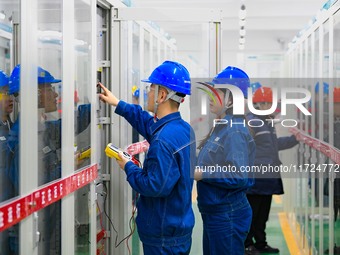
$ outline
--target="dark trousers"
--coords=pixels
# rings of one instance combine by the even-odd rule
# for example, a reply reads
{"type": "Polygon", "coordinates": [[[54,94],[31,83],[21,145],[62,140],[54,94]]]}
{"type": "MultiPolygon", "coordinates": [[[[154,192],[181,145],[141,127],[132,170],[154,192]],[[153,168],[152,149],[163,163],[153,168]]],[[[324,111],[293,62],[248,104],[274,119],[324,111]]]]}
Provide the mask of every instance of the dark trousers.
{"type": "Polygon", "coordinates": [[[247,197],[252,209],[253,213],[251,227],[248,235],[245,242],[245,247],[252,245],[260,249],[267,245],[266,238],[266,231],[265,233],[266,226],[266,222],[268,221],[270,209],[271,207],[272,195],[252,195],[248,194],[247,197]]]}

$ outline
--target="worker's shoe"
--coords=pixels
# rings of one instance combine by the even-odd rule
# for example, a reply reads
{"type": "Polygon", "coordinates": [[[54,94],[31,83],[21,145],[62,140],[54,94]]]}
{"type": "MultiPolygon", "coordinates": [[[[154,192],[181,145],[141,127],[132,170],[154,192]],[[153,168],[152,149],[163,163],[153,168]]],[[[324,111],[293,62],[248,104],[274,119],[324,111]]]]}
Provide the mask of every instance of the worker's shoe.
{"type": "Polygon", "coordinates": [[[277,248],[272,247],[268,245],[267,245],[262,248],[258,248],[256,249],[260,252],[258,253],[279,253],[279,249],[277,248]]]}
{"type": "Polygon", "coordinates": [[[245,248],[245,255],[258,255],[261,253],[252,245],[251,245],[245,248]]]}

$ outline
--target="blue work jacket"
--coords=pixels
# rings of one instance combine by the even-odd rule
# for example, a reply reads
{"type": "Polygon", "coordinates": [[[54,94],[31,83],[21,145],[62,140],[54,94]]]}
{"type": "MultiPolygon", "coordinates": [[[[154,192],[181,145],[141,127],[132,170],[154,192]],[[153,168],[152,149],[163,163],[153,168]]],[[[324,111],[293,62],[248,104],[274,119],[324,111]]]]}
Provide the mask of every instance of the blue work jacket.
{"type": "Polygon", "coordinates": [[[19,120],[19,115],[18,118],[14,123],[11,128],[8,135],[7,144],[8,149],[7,154],[7,160],[6,173],[11,184],[13,188],[13,197],[19,195],[19,125],[20,127],[19,120]]]}
{"type": "Polygon", "coordinates": [[[9,152],[8,154],[9,149],[7,145],[9,132],[12,126],[12,122],[10,120],[6,123],[4,123],[0,122],[0,203],[14,197],[14,188],[10,181],[8,177],[7,170],[9,158],[8,159],[9,152]]]}
{"type": "MultiPolygon", "coordinates": [[[[279,150],[284,150],[295,146],[298,142],[295,137],[296,136],[282,137],[278,138],[276,134],[275,126],[273,125],[271,120],[265,120],[271,118],[267,116],[260,116],[249,113],[247,116],[248,120],[258,120],[258,122],[252,121],[252,125],[257,127],[251,127],[254,132],[254,137],[256,145],[256,149],[255,166],[279,166],[282,164],[279,158],[279,150]],[[263,122],[263,126],[259,125],[263,122]]],[[[263,195],[282,194],[284,193],[282,181],[280,172],[275,172],[270,173],[255,172],[255,185],[246,193],[250,194],[263,195]]]]}
{"type": "Polygon", "coordinates": [[[136,192],[140,193],[140,197],[137,203],[138,213],[136,221],[140,238],[142,242],[149,245],[164,246],[171,246],[186,243],[191,239],[191,235],[194,224],[194,215],[192,209],[191,196],[193,181],[191,177],[190,172],[195,163],[195,138],[194,133],[189,124],[182,119],[179,112],[169,114],[155,122],[153,117],[139,106],[120,101],[115,111],[118,114],[122,116],[149,142],[150,146],[142,168],[135,165],[130,161],[126,164],[124,169],[127,176],[127,180],[131,186],[136,192]]]}
{"type": "Polygon", "coordinates": [[[199,153],[197,163],[195,170],[202,169],[203,175],[203,179],[197,182],[197,189],[198,195],[197,199],[199,209],[201,213],[214,213],[225,212],[235,208],[235,204],[241,200],[246,200],[245,192],[253,183],[253,176],[246,171],[246,167],[253,166],[255,154],[255,143],[249,131],[248,127],[243,125],[245,121],[244,117],[228,115],[224,118],[228,123],[216,125],[210,136],[199,153]],[[209,166],[212,170],[215,166],[215,172],[208,171],[209,166]],[[216,172],[224,167],[225,171],[216,172]],[[227,170],[226,167],[233,167],[227,170]],[[233,120],[233,125],[230,124],[233,120]]]}
{"type": "MultiPolygon", "coordinates": [[[[61,119],[57,120],[47,121],[42,124],[38,122],[38,175],[38,185],[42,185],[60,178],[61,176],[61,119]],[[49,147],[49,152],[44,152],[44,148],[49,147]]],[[[8,158],[7,171],[8,177],[14,188],[14,194],[15,196],[19,195],[19,179],[20,175],[19,170],[19,166],[20,130],[20,116],[13,125],[9,133],[7,145],[8,149],[8,158]]]]}

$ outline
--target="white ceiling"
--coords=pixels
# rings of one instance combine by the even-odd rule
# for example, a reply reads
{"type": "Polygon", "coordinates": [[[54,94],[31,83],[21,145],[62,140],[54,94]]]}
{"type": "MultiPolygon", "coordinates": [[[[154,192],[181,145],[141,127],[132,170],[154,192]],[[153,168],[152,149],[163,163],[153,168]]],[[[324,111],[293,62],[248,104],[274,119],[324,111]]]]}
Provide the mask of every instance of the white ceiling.
{"type": "Polygon", "coordinates": [[[132,0],[132,6],[135,7],[162,8],[177,8],[192,9],[201,8],[206,9],[210,8],[215,9],[221,9],[226,22],[225,27],[227,29],[238,29],[238,14],[241,4],[244,3],[247,11],[247,28],[249,25],[249,29],[257,29],[261,30],[276,27],[280,29],[294,29],[299,30],[313,17],[326,1],[324,0],[250,0],[246,1],[234,0],[132,0]]]}
{"type": "MultiPolygon", "coordinates": [[[[246,24],[246,51],[281,51],[285,50],[287,45],[298,32],[306,26],[311,18],[316,15],[318,11],[326,1],[324,0],[249,0],[245,1],[235,0],[132,0],[132,7],[163,8],[184,8],[189,10],[199,8],[212,9],[221,9],[223,13],[223,20],[222,24],[223,34],[223,42],[229,40],[228,46],[224,47],[224,50],[234,50],[238,49],[239,27],[239,21],[238,14],[242,3],[244,3],[247,11],[246,24]]],[[[159,22],[160,26],[168,33],[175,38],[181,35],[187,37],[191,35],[194,38],[199,38],[200,29],[198,24],[194,24],[174,22],[159,22]]]]}

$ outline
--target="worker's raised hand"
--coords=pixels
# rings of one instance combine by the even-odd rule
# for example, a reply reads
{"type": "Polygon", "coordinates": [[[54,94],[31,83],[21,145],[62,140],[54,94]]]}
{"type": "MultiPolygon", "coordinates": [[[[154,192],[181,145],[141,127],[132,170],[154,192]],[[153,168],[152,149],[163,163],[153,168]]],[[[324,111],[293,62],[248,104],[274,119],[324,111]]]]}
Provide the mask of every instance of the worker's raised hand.
{"type": "Polygon", "coordinates": [[[99,95],[99,96],[102,101],[114,106],[117,106],[119,102],[119,99],[115,96],[113,95],[111,91],[107,89],[104,85],[99,82],[98,82],[97,86],[100,86],[102,90],[102,91],[99,95]]]}

